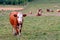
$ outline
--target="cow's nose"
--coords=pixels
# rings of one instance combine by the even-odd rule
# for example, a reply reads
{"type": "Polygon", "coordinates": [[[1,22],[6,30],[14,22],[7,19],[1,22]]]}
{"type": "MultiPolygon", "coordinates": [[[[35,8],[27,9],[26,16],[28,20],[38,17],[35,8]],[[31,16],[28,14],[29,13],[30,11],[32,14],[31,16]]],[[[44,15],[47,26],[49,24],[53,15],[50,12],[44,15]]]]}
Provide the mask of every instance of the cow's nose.
{"type": "Polygon", "coordinates": [[[17,22],[20,24],[23,22],[21,21],[17,22]]]}

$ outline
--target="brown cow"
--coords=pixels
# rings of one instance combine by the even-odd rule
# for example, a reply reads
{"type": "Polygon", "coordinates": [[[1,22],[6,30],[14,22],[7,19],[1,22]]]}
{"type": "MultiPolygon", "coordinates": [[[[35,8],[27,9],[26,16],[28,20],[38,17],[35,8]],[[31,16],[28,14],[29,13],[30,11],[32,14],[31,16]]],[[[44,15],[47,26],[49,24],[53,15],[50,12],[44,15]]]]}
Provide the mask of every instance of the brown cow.
{"type": "Polygon", "coordinates": [[[41,16],[42,14],[42,9],[39,9],[36,15],[37,16],[41,16]]]}
{"type": "Polygon", "coordinates": [[[47,12],[55,12],[51,9],[46,9],[47,12]]]}
{"type": "Polygon", "coordinates": [[[23,23],[23,17],[27,16],[25,15],[27,14],[23,14],[20,12],[11,12],[9,16],[10,18],[10,22],[13,28],[13,34],[16,35],[21,35],[21,31],[23,23]]]}

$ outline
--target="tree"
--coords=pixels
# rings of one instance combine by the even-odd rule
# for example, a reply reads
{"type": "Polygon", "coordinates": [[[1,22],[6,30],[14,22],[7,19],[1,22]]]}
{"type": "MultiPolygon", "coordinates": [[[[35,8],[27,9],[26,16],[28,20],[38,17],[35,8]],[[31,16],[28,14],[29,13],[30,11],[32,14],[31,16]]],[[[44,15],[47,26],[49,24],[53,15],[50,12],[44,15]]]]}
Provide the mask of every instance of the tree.
{"type": "Polygon", "coordinates": [[[0,4],[7,4],[12,5],[16,5],[19,4],[17,5],[22,4],[27,4],[25,3],[30,2],[34,0],[0,0],[0,4]]]}
{"type": "Polygon", "coordinates": [[[34,1],[32,0],[28,0],[28,2],[34,1]]]}

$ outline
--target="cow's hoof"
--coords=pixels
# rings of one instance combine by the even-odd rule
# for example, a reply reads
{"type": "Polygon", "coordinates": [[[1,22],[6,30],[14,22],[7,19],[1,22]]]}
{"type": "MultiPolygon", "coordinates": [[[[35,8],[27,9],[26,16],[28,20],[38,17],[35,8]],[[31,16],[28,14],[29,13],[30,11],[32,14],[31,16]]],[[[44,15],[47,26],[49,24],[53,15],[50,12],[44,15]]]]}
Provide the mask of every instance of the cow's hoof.
{"type": "Polygon", "coordinates": [[[18,34],[16,33],[12,34],[15,36],[18,34]]]}
{"type": "Polygon", "coordinates": [[[19,33],[19,36],[21,36],[21,33],[19,33]]]}

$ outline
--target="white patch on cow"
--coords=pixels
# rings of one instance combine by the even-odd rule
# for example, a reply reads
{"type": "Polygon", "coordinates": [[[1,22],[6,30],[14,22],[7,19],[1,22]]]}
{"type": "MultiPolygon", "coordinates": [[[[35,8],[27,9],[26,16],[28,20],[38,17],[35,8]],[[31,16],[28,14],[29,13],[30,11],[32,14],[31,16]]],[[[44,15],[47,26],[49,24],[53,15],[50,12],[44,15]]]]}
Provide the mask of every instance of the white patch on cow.
{"type": "Polygon", "coordinates": [[[21,21],[22,23],[23,14],[20,12],[19,11],[17,15],[18,18],[17,19],[19,23],[21,21]]]}

